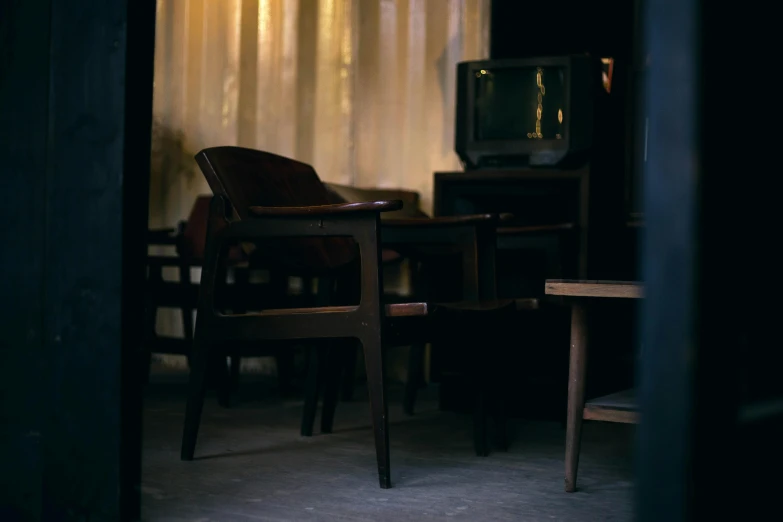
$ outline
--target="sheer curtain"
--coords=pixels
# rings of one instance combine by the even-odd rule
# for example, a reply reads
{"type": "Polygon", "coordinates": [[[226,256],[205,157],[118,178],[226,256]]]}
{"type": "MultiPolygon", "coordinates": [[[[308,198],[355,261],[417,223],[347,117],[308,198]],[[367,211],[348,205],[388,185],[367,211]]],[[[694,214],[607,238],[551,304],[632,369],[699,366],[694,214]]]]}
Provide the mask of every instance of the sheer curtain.
{"type": "MultiPolygon", "coordinates": [[[[192,157],[202,148],[221,145],[237,145],[269,151],[312,164],[323,180],[363,187],[407,188],[420,192],[424,210],[431,211],[433,171],[460,168],[453,148],[456,62],[488,56],[490,0],[158,0],[154,84],[154,117],[150,217],[150,227],[169,227],[186,218],[197,195],[211,193],[192,157]]],[[[160,310],[158,332],[176,336],[182,322],[174,311],[160,310]]]]}
{"type": "Polygon", "coordinates": [[[210,192],[191,157],[201,148],[219,145],[238,145],[267,150],[312,164],[325,181],[368,187],[398,187],[420,191],[425,209],[431,208],[433,170],[459,168],[453,145],[455,63],[488,56],[489,0],[158,0],[155,66],[153,162],[150,226],[169,226],[186,217],[196,195],[210,192]]]}

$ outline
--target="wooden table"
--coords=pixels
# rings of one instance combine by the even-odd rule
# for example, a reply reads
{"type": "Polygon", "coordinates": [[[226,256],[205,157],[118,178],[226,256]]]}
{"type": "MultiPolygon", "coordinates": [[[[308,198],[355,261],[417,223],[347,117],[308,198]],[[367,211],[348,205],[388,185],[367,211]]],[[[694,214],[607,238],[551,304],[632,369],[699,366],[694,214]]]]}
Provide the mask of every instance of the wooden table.
{"type": "Polygon", "coordinates": [[[565,492],[575,492],[581,437],[582,419],[627,423],[635,423],[639,420],[634,390],[628,390],[594,399],[585,402],[585,389],[587,337],[586,311],[587,303],[597,298],[614,298],[639,299],[643,297],[643,285],[637,282],[582,280],[547,280],[545,286],[545,294],[566,297],[572,310],[568,392],[566,445],[565,466],[565,492]]]}

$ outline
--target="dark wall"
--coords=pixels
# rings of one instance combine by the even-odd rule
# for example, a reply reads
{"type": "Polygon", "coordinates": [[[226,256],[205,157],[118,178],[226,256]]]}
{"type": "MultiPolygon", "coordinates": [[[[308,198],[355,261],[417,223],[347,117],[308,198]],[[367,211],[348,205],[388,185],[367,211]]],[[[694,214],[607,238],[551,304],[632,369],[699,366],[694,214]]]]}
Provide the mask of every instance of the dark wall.
{"type": "Polygon", "coordinates": [[[635,25],[633,0],[558,0],[535,2],[516,0],[493,0],[492,5],[491,28],[491,57],[497,59],[587,53],[596,57],[611,57],[615,60],[611,94],[606,101],[606,105],[599,108],[602,117],[598,119],[603,128],[596,132],[596,138],[603,140],[613,156],[623,156],[621,162],[625,161],[625,140],[626,128],[630,122],[626,121],[628,103],[631,99],[631,76],[635,25]]]}
{"type": "Polygon", "coordinates": [[[491,58],[498,59],[587,53],[593,56],[614,58],[614,69],[610,94],[598,100],[596,124],[594,131],[594,149],[591,155],[591,251],[596,252],[615,252],[604,259],[591,254],[591,277],[615,278],[621,276],[634,277],[636,242],[635,237],[624,229],[634,208],[631,196],[639,191],[633,187],[640,180],[632,174],[632,153],[636,96],[633,69],[633,60],[638,30],[634,13],[636,0],[558,0],[533,2],[525,0],[493,0],[491,24],[491,58]]]}
{"type": "Polygon", "coordinates": [[[0,520],[114,521],[138,518],[140,451],[140,396],[133,364],[140,341],[135,335],[142,311],[143,263],[148,194],[155,0],[99,0],[74,5],[63,0],[8,0],[0,3],[0,180],[5,201],[0,207],[3,229],[0,288],[0,498],[0,520]]]}
{"type": "Polygon", "coordinates": [[[36,24],[49,19],[51,7],[49,0],[18,0],[14,2],[0,2],[0,137],[0,186],[6,200],[0,207],[0,218],[3,224],[3,243],[0,249],[0,292],[2,307],[0,314],[0,413],[0,520],[40,520],[43,470],[41,425],[45,391],[34,384],[44,375],[44,323],[43,282],[45,235],[45,192],[48,111],[49,31],[35,30],[36,24]]]}
{"type": "Polygon", "coordinates": [[[630,52],[631,46],[633,0],[493,0],[491,24],[491,58],[516,58],[529,56],[590,53],[595,55],[622,58],[630,52]]]}

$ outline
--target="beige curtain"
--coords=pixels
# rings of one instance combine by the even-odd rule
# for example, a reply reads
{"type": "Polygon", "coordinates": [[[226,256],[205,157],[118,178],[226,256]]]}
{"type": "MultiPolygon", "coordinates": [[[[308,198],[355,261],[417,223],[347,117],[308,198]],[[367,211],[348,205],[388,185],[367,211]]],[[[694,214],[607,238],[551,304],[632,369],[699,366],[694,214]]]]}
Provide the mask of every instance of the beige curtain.
{"type": "Polygon", "coordinates": [[[171,226],[187,216],[196,194],[210,193],[192,158],[200,148],[219,145],[238,145],[267,150],[313,164],[323,180],[360,186],[406,188],[420,191],[426,211],[432,207],[432,175],[435,170],[460,168],[453,147],[455,63],[488,56],[489,0],[158,0],[155,66],[153,172],[151,189],[150,226],[171,226]]]}
{"type": "MultiPolygon", "coordinates": [[[[431,211],[433,171],[460,168],[453,148],[456,62],[488,56],[490,0],[158,0],[154,84],[154,117],[150,217],[150,227],[169,227],[186,218],[197,195],[210,192],[192,157],[202,148],[221,145],[237,145],[269,151],[312,164],[323,180],[363,187],[405,188],[419,191],[425,211],[431,211]]],[[[157,331],[168,336],[181,332],[181,320],[174,310],[160,310],[157,331]]]]}

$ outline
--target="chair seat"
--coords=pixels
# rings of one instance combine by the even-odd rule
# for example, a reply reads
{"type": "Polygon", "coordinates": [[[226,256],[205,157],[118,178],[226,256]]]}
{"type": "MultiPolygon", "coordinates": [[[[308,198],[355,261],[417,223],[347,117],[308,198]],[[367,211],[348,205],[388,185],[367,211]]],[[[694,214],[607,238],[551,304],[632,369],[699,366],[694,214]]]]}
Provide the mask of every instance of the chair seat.
{"type": "MultiPolygon", "coordinates": [[[[497,299],[493,300],[470,301],[447,303],[434,303],[420,302],[387,304],[384,308],[386,317],[390,318],[407,317],[423,317],[438,314],[450,313],[471,314],[488,314],[516,309],[516,302],[511,299],[497,299]]],[[[317,313],[318,308],[298,308],[294,309],[277,309],[254,312],[245,315],[267,316],[272,315],[289,315],[313,313],[317,313]]],[[[352,306],[332,306],[332,310],[350,311],[355,308],[352,306]]]]}
{"type": "Polygon", "coordinates": [[[411,303],[389,304],[385,305],[386,317],[411,317],[432,315],[436,313],[465,314],[473,314],[480,313],[485,314],[516,309],[517,305],[514,299],[494,299],[492,300],[466,301],[447,303],[429,303],[423,302],[411,303]]]}

